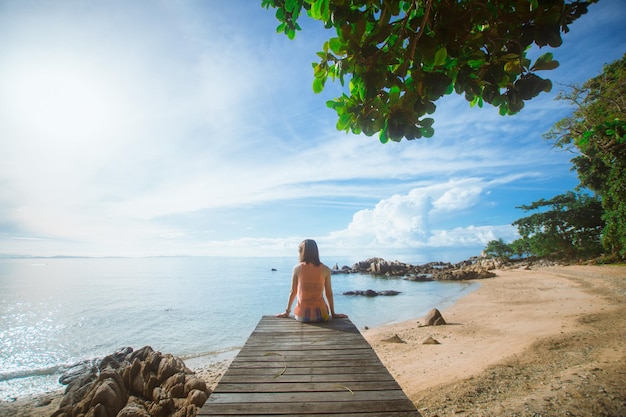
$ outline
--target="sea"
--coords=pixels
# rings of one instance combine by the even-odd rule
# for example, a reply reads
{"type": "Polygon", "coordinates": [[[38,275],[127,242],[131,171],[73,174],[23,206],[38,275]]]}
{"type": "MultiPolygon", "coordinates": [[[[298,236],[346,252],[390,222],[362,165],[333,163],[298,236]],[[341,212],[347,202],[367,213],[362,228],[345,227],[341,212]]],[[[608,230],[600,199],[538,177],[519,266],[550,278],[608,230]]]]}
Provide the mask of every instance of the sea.
{"type": "MultiPolygon", "coordinates": [[[[148,258],[38,258],[0,259],[0,401],[12,401],[19,397],[56,391],[65,388],[58,383],[59,376],[71,365],[87,359],[101,358],[125,347],[137,349],[147,345],[158,351],[180,357],[191,367],[210,364],[234,357],[263,315],[273,315],[285,310],[291,282],[291,273],[298,258],[224,257],[152,257],[148,258]]],[[[459,282],[414,282],[398,278],[375,277],[369,274],[335,274],[332,281],[336,313],[345,313],[358,328],[375,327],[422,317],[432,308],[444,309],[477,288],[479,284],[459,282]],[[347,290],[400,291],[396,296],[363,297],[343,295],[347,290]]],[[[329,267],[351,265],[356,261],[338,257],[322,259],[329,267]]]]}

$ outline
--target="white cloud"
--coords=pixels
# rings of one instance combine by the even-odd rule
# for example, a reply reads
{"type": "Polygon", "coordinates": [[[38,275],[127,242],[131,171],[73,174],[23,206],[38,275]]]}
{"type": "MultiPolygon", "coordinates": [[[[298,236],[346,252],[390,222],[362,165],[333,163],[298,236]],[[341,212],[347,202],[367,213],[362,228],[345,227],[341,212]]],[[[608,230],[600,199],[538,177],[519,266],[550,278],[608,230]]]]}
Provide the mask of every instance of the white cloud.
{"type": "Polygon", "coordinates": [[[423,248],[429,246],[457,246],[480,245],[496,238],[496,234],[505,231],[507,237],[511,235],[509,226],[469,226],[444,229],[446,222],[441,220],[441,213],[453,213],[459,218],[462,211],[476,204],[487,187],[494,183],[478,178],[465,178],[416,188],[405,194],[397,194],[380,201],[371,209],[361,210],[354,214],[352,221],[344,230],[332,232],[328,237],[328,243],[341,242],[342,246],[359,246],[366,242],[366,246],[382,248],[423,248]]]}

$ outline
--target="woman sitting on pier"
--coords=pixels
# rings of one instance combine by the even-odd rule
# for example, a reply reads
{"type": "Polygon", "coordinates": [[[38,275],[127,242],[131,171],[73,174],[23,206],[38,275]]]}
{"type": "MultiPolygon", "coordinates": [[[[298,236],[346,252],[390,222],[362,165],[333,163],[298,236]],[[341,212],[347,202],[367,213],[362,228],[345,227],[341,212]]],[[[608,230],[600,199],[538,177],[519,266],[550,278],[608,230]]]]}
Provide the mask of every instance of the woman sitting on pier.
{"type": "Polygon", "coordinates": [[[276,315],[279,317],[287,318],[290,314],[292,305],[297,296],[297,301],[294,310],[296,320],[304,322],[313,322],[328,321],[330,317],[335,318],[346,318],[346,314],[334,313],[334,302],[332,290],[330,269],[320,261],[318,248],[315,240],[307,239],[299,245],[299,257],[300,263],[294,267],[292,278],[292,284],[285,312],[276,315]],[[324,292],[328,303],[324,299],[324,292]]]}

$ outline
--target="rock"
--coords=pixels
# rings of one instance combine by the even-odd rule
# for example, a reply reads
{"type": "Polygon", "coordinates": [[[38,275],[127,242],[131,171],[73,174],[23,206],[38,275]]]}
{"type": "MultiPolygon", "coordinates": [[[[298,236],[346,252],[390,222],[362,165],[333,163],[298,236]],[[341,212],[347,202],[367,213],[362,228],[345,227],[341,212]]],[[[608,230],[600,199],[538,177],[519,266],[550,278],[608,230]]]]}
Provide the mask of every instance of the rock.
{"type": "Polygon", "coordinates": [[[435,308],[431,310],[430,310],[428,314],[425,316],[425,324],[426,326],[430,326],[445,325],[446,323],[439,310],[435,308]]]}
{"type": "Polygon", "coordinates": [[[35,404],[35,407],[43,407],[48,405],[51,404],[52,400],[50,397],[46,396],[38,399],[35,404]]]}
{"type": "Polygon", "coordinates": [[[173,398],[181,398],[185,397],[185,373],[176,373],[166,380],[162,385],[162,389],[170,393],[173,398]]]}
{"type": "Polygon", "coordinates": [[[141,405],[137,403],[128,403],[117,415],[116,417],[151,417],[147,410],[141,405]]]}
{"type": "Polygon", "coordinates": [[[94,374],[97,373],[97,361],[92,359],[76,363],[66,370],[59,378],[59,383],[63,385],[68,385],[74,380],[82,378],[86,375],[94,374]]]}
{"type": "Polygon", "coordinates": [[[198,412],[198,408],[194,405],[188,405],[184,408],[182,408],[177,411],[172,417],[194,417],[196,416],[198,412]]]}
{"type": "Polygon", "coordinates": [[[157,374],[157,381],[160,383],[164,382],[165,380],[173,375],[180,370],[184,370],[185,366],[181,359],[176,358],[169,354],[165,354],[159,363],[157,374]]]}
{"type": "Polygon", "coordinates": [[[90,404],[89,408],[93,408],[99,404],[103,405],[109,416],[116,416],[119,411],[125,406],[128,400],[128,393],[119,374],[112,373],[110,377],[105,378],[100,384],[96,385],[90,404]]]}
{"type": "Polygon", "coordinates": [[[480,267],[461,267],[463,268],[444,271],[440,271],[434,274],[433,277],[436,280],[464,280],[481,279],[495,277],[496,274],[485,269],[480,267]]]}
{"type": "Polygon", "coordinates": [[[209,391],[206,385],[205,381],[199,378],[194,375],[188,375],[185,382],[184,391],[184,396],[187,397],[189,393],[193,390],[200,390],[205,392],[209,391]]]}
{"type": "Polygon", "coordinates": [[[347,291],[342,294],[345,295],[352,295],[372,297],[381,296],[394,296],[400,294],[400,292],[398,291],[390,290],[386,290],[377,292],[373,290],[370,289],[363,291],[364,290],[347,291]]]}
{"type": "Polygon", "coordinates": [[[64,396],[60,403],[59,407],[62,408],[73,405],[79,402],[86,394],[91,388],[97,378],[97,374],[95,372],[84,376],[78,379],[73,380],[67,387],[65,391],[64,396]]]}
{"type": "Polygon", "coordinates": [[[406,280],[416,282],[429,282],[434,281],[432,275],[428,274],[417,274],[415,275],[410,275],[404,278],[406,280]]]}
{"type": "Polygon", "coordinates": [[[378,292],[378,295],[383,296],[394,296],[400,294],[400,292],[399,291],[391,290],[386,290],[378,292]]]}
{"type": "Polygon", "coordinates": [[[387,339],[383,339],[383,342],[392,343],[406,343],[405,341],[400,338],[396,333],[395,335],[387,339]]]}
{"type": "Polygon", "coordinates": [[[437,345],[441,344],[440,343],[440,342],[433,338],[434,337],[429,336],[422,344],[437,345]]]}
{"type": "Polygon", "coordinates": [[[203,391],[193,389],[195,390],[190,391],[190,392],[187,398],[188,398],[189,403],[197,406],[198,407],[202,407],[202,406],[206,401],[208,399],[208,395],[203,391]]]}
{"type": "Polygon", "coordinates": [[[204,381],[197,377],[187,368],[182,360],[169,354],[164,355],[147,346],[135,351],[130,348],[124,348],[98,362],[101,366],[95,367],[86,362],[75,368],[65,381],[70,381],[58,410],[52,416],[59,417],[193,417],[208,398],[211,392],[204,381]]]}

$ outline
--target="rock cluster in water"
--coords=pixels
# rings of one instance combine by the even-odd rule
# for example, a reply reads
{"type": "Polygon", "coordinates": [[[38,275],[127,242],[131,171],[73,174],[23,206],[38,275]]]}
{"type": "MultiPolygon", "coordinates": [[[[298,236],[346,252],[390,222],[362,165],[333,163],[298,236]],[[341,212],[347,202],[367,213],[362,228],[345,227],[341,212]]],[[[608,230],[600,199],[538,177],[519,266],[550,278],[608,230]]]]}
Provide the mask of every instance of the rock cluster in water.
{"type": "Polygon", "coordinates": [[[343,292],[343,295],[351,295],[371,297],[382,296],[394,296],[400,294],[400,291],[390,290],[376,291],[370,289],[366,290],[356,290],[343,292]]]}
{"type": "Polygon", "coordinates": [[[207,399],[211,392],[204,381],[187,368],[182,360],[171,355],[154,351],[151,347],[146,346],[136,351],[129,347],[122,349],[100,360],[86,361],[75,365],[62,375],[59,381],[67,386],[64,397],[58,409],[51,417],[194,417],[207,399]]]}
{"type": "Polygon", "coordinates": [[[504,262],[498,258],[490,258],[474,257],[462,262],[455,264],[447,262],[433,262],[421,265],[413,265],[397,261],[387,261],[382,258],[372,258],[355,263],[352,267],[344,266],[340,268],[337,266],[332,270],[333,274],[366,273],[394,277],[403,277],[408,280],[417,281],[452,280],[463,280],[489,278],[497,276],[491,270],[499,268],[503,266],[504,262]]]}

